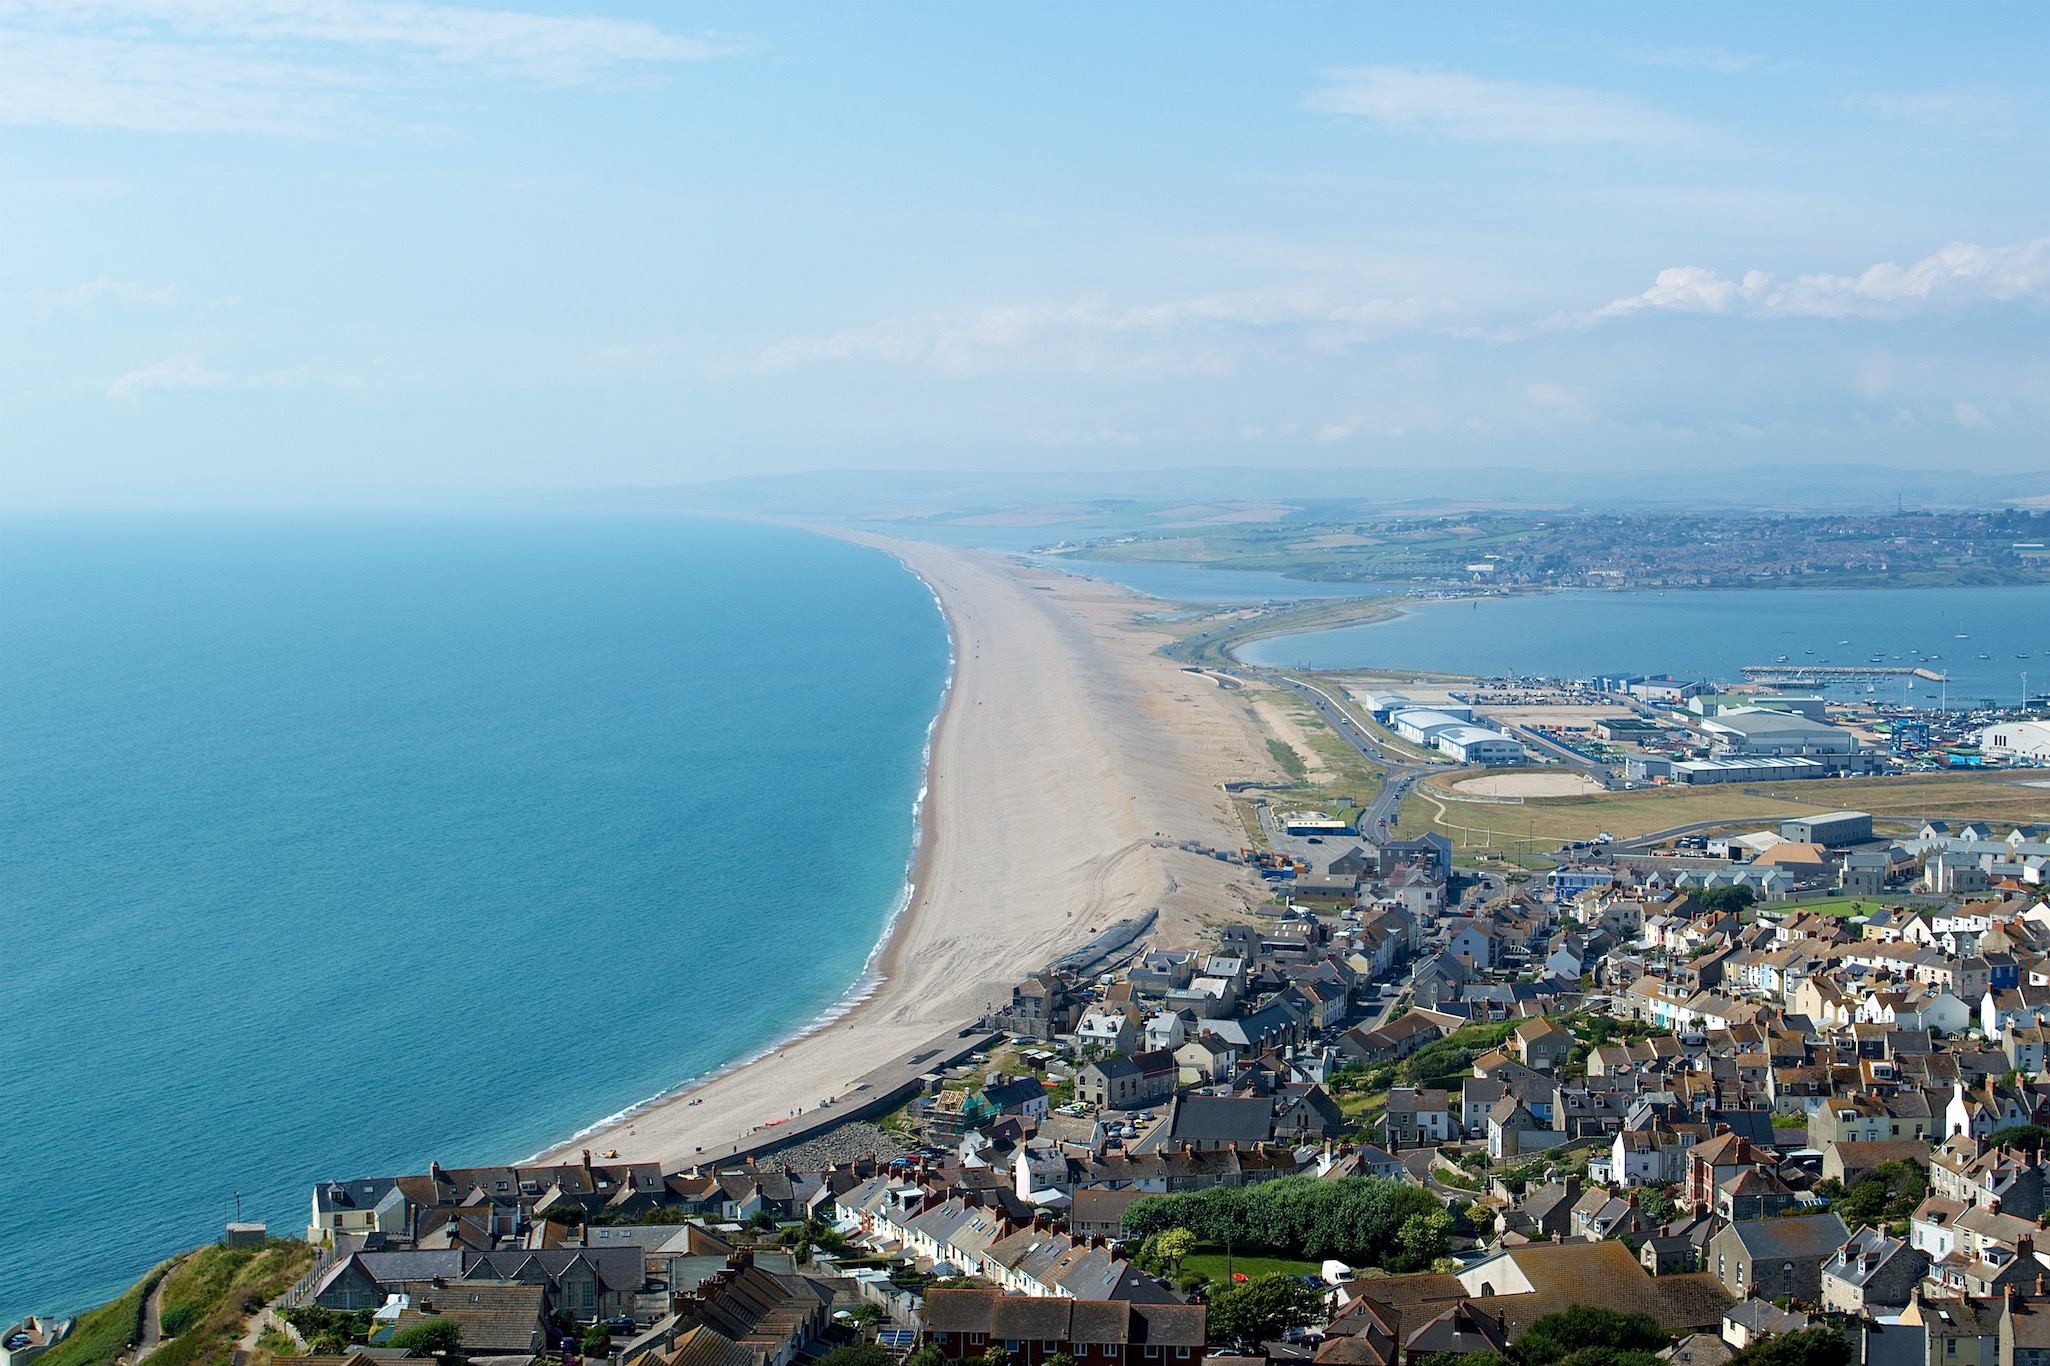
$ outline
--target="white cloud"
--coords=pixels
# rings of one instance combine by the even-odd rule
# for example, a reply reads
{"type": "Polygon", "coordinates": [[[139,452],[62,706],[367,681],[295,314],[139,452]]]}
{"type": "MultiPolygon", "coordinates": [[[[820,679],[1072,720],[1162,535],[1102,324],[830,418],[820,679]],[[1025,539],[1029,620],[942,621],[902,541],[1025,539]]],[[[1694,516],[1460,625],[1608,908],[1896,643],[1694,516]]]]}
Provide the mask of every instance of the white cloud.
{"type": "Polygon", "coordinates": [[[1068,303],[1030,303],[996,306],[970,314],[933,314],[897,317],[819,337],[793,337],[764,352],[749,369],[771,371],[809,360],[869,359],[926,366],[949,374],[970,375],[1009,370],[1057,368],[1091,372],[1122,370],[1173,370],[1217,374],[1232,368],[1232,352],[1217,346],[1218,339],[1286,329],[1299,336],[1323,331],[1340,345],[1414,329],[1449,305],[1421,298],[1333,302],[1318,288],[1303,286],[1209,295],[1160,303],[1118,307],[1105,294],[1088,294],[1068,303]]]}
{"type": "Polygon", "coordinates": [[[0,0],[0,122],[175,132],[330,133],[355,117],[361,96],[394,80],[393,63],[428,62],[500,78],[554,85],[588,84],[669,64],[724,56],[734,49],[634,21],[542,15],[412,0],[0,0]]]}
{"type": "Polygon", "coordinates": [[[228,373],[206,369],[195,355],[186,355],[166,359],[122,375],[109,386],[108,395],[110,399],[123,401],[136,399],[146,392],[185,389],[224,389],[236,385],[235,377],[228,373]]]}
{"type": "Polygon", "coordinates": [[[68,290],[35,290],[27,297],[42,311],[83,311],[103,302],[161,306],[172,302],[176,293],[175,286],[146,286],[136,282],[119,280],[104,275],[68,290]]]}
{"type": "Polygon", "coordinates": [[[119,376],[108,388],[107,395],[111,400],[132,401],[149,392],[193,389],[227,392],[320,389],[347,391],[363,389],[363,383],[354,376],[332,373],[309,365],[252,374],[239,374],[207,368],[195,354],[171,357],[119,376]]]}
{"type": "Polygon", "coordinates": [[[1698,265],[1660,270],[1653,285],[1638,295],[1613,301],[1590,316],[1590,321],[1648,310],[1683,311],[1768,317],[1898,317],[1925,307],[1987,301],[2050,302],[2050,237],[2022,244],[1992,247],[1957,242],[1906,266],[1891,262],[1878,263],[1855,275],[1809,274],[1781,284],[1757,270],[1734,282],[1698,265]]]}
{"type": "Polygon", "coordinates": [[[1545,83],[1487,79],[1460,72],[1388,66],[1338,69],[1325,73],[1327,84],[1310,97],[1312,108],[1361,117],[1386,126],[1424,130],[1467,141],[1552,145],[1632,144],[1656,145],[1683,141],[1694,134],[1687,125],[1634,99],[1605,91],[1545,83]]]}

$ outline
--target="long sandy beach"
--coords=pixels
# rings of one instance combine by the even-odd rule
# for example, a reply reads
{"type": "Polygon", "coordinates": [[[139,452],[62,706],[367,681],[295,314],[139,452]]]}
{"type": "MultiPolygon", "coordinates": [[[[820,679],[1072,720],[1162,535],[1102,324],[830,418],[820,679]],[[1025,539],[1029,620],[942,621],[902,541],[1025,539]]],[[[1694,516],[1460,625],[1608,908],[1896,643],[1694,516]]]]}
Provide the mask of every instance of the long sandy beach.
{"type": "MultiPolygon", "coordinates": [[[[589,1146],[677,1169],[753,1128],[843,1093],[858,1076],[1007,1001],[1012,983],[1121,917],[1159,908],[1156,942],[1194,944],[1206,926],[1243,915],[1256,891],[1242,870],[1171,846],[1182,839],[1232,849],[1245,841],[1219,785],[1226,779],[1276,775],[1257,724],[1239,697],[1153,653],[1166,636],[1134,619],[1148,601],[1115,586],[1020,564],[1002,555],[832,530],[892,554],[933,587],[947,619],[956,652],[953,682],[935,733],[912,899],[877,961],[881,977],[871,996],[845,1017],[781,1049],[555,1150],[589,1146]]],[[[792,926],[789,953],[805,952],[802,927],[792,926]]]]}

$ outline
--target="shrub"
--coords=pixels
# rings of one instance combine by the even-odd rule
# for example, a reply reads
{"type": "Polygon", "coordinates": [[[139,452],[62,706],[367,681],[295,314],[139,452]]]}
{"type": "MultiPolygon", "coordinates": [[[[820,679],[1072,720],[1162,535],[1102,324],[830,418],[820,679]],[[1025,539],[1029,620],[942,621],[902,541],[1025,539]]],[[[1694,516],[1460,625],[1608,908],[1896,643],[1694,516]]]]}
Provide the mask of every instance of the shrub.
{"type": "Polygon", "coordinates": [[[187,1331],[199,1318],[199,1307],[187,1301],[163,1308],[159,1321],[161,1334],[165,1337],[174,1337],[187,1331]]]}
{"type": "Polygon", "coordinates": [[[461,1346],[462,1330],[459,1322],[453,1318],[438,1317],[426,1319],[396,1333],[389,1342],[391,1346],[416,1353],[443,1356],[456,1352],[461,1346]]]}
{"type": "Polygon", "coordinates": [[[834,1349],[819,1359],[818,1366],[894,1366],[894,1358],[887,1350],[873,1343],[864,1342],[834,1349]]]}
{"type": "Polygon", "coordinates": [[[1258,1350],[1261,1344],[1288,1331],[1320,1320],[1325,1312],[1325,1291],[1290,1275],[1271,1274],[1215,1292],[1208,1302],[1208,1325],[1212,1338],[1222,1338],[1247,1353],[1258,1350]]]}

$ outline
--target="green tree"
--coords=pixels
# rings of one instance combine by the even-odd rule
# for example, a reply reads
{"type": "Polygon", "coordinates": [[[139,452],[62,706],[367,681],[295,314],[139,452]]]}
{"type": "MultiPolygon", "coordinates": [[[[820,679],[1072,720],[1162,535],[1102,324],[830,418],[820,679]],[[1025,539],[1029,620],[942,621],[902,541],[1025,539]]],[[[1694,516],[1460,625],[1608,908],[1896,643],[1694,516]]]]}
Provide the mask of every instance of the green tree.
{"type": "Polygon", "coordinates": [[[186,1301],[166,1307],[161,1313],[159,1323],[160,1333],[165,1337],[175,1337],[187,1331],[199,1318],[199,1307],[186,1301]]]}
{"type": "Polygon", "coordinates": [[[928,1344],[911,1353],[905,1360],[905,1366],[949,1366],[948,1359],[936,1345],[928,1344]]]}
{"type": "Polygon", "coordinates": [[[1749,885],[1735,884],[1696,893],[1694,899],[1704,910],[1712,912],[1743,912],[1756,902],[1756,894],[1749,885]]]}
{"type": "Polygon", "coordinates": [[[1409,1215],[1397,1235],[1405,1261],[1412,1267],[1425,1268],[1449,1251],[1449,1232],[1452,1220],[1448,1211],[1441,1209],[1430,1212],[1409,1215]]]}
{"type": "Polygon", "coordinates": [[[1982,1148],[2003,1146],[2040,1153],[2050,1141],[2050,1129],[2031,1124],[2014,1126],[1995,1131],[1985,1139],[1982,1148]]]}
{"type": "Polygon", "coordinates": [[[1656,1351],[1668,1345],[1669,1337],[1652,1316],[1642,1313],[1625,1313],[1597,1306],[1575,1304],[1565,1310],[1539,1317],[1516,1343],[1513,1351],[1522,1366],[1552,1366],[1585,1349],[1601,1348],[1619,1351],[1656,1351]]]}
{"type": "Polygon", "coordinates": [[[1608,1347],[1595,1346],[1582,1348],[1562,1359],[1557,1366],[1664,1366],[1662,1359],[1654,1352],[1642,1350],[1621,1350],[1608,1347]]]}
{"type": "Polygon", "coordinates": [[[594,1323],[584,1330],[579,1339],[581,1354],[587,1357],[604,1357],[609,1355],[611,1346],[611,1334],[603,1323],[594,1323]]]}
{"type": "Polygon", "coordinates": [[[418,1354],[449,1356],[461,1348],[462,1330],[460,1323],[453,1318],[437,1317],[423,1320],[394,1334],[390,1342],[391,1346],[418,1354]]]}
{"type": "Polygon", "coordinates": [[[1257,1351],[1262,1343],[1319,1320],[1325,1312],[1325,1292],[1292,1276],[1270,1274],[1218,1291],[1209,1298],[1208,1321],[1211,1337],[1225,1339],[1243,1352],[1257,1351]]]}
{"type": "Polygon", "coordinates": [[[1411,1215],[1437,1213],[1438,1201],[1421,1187],[1378,1178],[1348,1178],[1327,1181],[1293,1177],[1241,1187],[1217,1187],[1185,1194],[1147,1196],[1129,1205],[1123,1220],[1129,1236],[1144,1240],[1177,1228],[1189,1230],[1199,1243],[1312,1260],[1335,1258],[1356,1265],[1379,1265],[1405,1256],[1398,1237],[1411,1215]]]}
{"type": "Polygon", "coordinates": [[[894,1358],[887,1350],[873,1343],[864,1342],[834,1349],[819,1359],[819,1366],[894,1366],[894,1358]]]}
{"type": "Polygon", "coordinates": [[[1195,1235],[1189,1229],[1177,1227],[1162,1231],[1155,1239],[1155,1254],[1167,1267],[1170,1275],[1178,1275],[1185,1259],[1195,1249],[1197,1242],[1195,1235]]]}
{"type": "Polygon", "coordinates": [[[1734,1355],[1727,1366],[1851,1366],[1853,1355],[1850,1345],[1841,1333],[1831,1327],[1820,1327],[1790,1334],[1768,1337],[1752,1343],[1734,1355]]]}
{"type": "Polygon", "coordinates": [[[1920,1164],[1907,1158],[1881,1164],[1848,1189],[1832,1196],[1831,1209],[1853,1228],[1907,1218],[1927,1195],[1927,1179],[1920,1164]]]}
{"type": "Polygon", "coordinates": [[[1046,1366],[1078,1366],[1077,1359],[1067,1352],[1059,1352],[1047,1360],[1046,1366]]]}
{"type": "Polygon", "coordinates": [[[982,1366],[1011,1366],[1013,1358],[1010,1352],[999,1344],[991,1344],[981,1357],[982,1366]]]}
{"type": "Polygon", "coordinates": [[[544,1221],[566,1225],[575,1225],[584,1223],[586,1219],[586,1211],[582,1206],[566,1201],[551,1208],[542,1215],[544,1221]]]}

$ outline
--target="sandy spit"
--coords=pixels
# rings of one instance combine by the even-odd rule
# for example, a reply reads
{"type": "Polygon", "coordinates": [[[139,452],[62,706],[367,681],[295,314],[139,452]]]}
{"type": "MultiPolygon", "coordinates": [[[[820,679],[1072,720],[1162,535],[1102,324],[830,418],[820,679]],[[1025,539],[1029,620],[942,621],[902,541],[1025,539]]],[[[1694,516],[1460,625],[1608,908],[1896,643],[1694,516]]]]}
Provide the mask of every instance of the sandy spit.
{"type": "MultiPolygon", "coordinates": [[[[882,979],[851,1013],[775,1052],[562,1145],[555,1155],[587,1147],[676,1168],[762,1124],[844,1093],[857,1077],[1009,999],[1010,984],[1122,917],[1159,907],[1158,944],[1195,944],[1206,927],[1242,917],[1258,894],[1252,879],[1233,866],[1171,847],[1182,840],[1235,849],[1244,839],[1219,785],[1226,779],[1278,777],[1257,722],[1238,697],[1152,653],[1167,637],[1134,617],[1158,605],[1118,587],[1023,564],[1002,555],[813,527],[891,553],[933,588],[952,633],[956,666],[947,704],[936,726],[912,897],[875,963],[882,979]]],[[[789,951],[804,953],[801,931],[793,929],[789,951]]]]}

